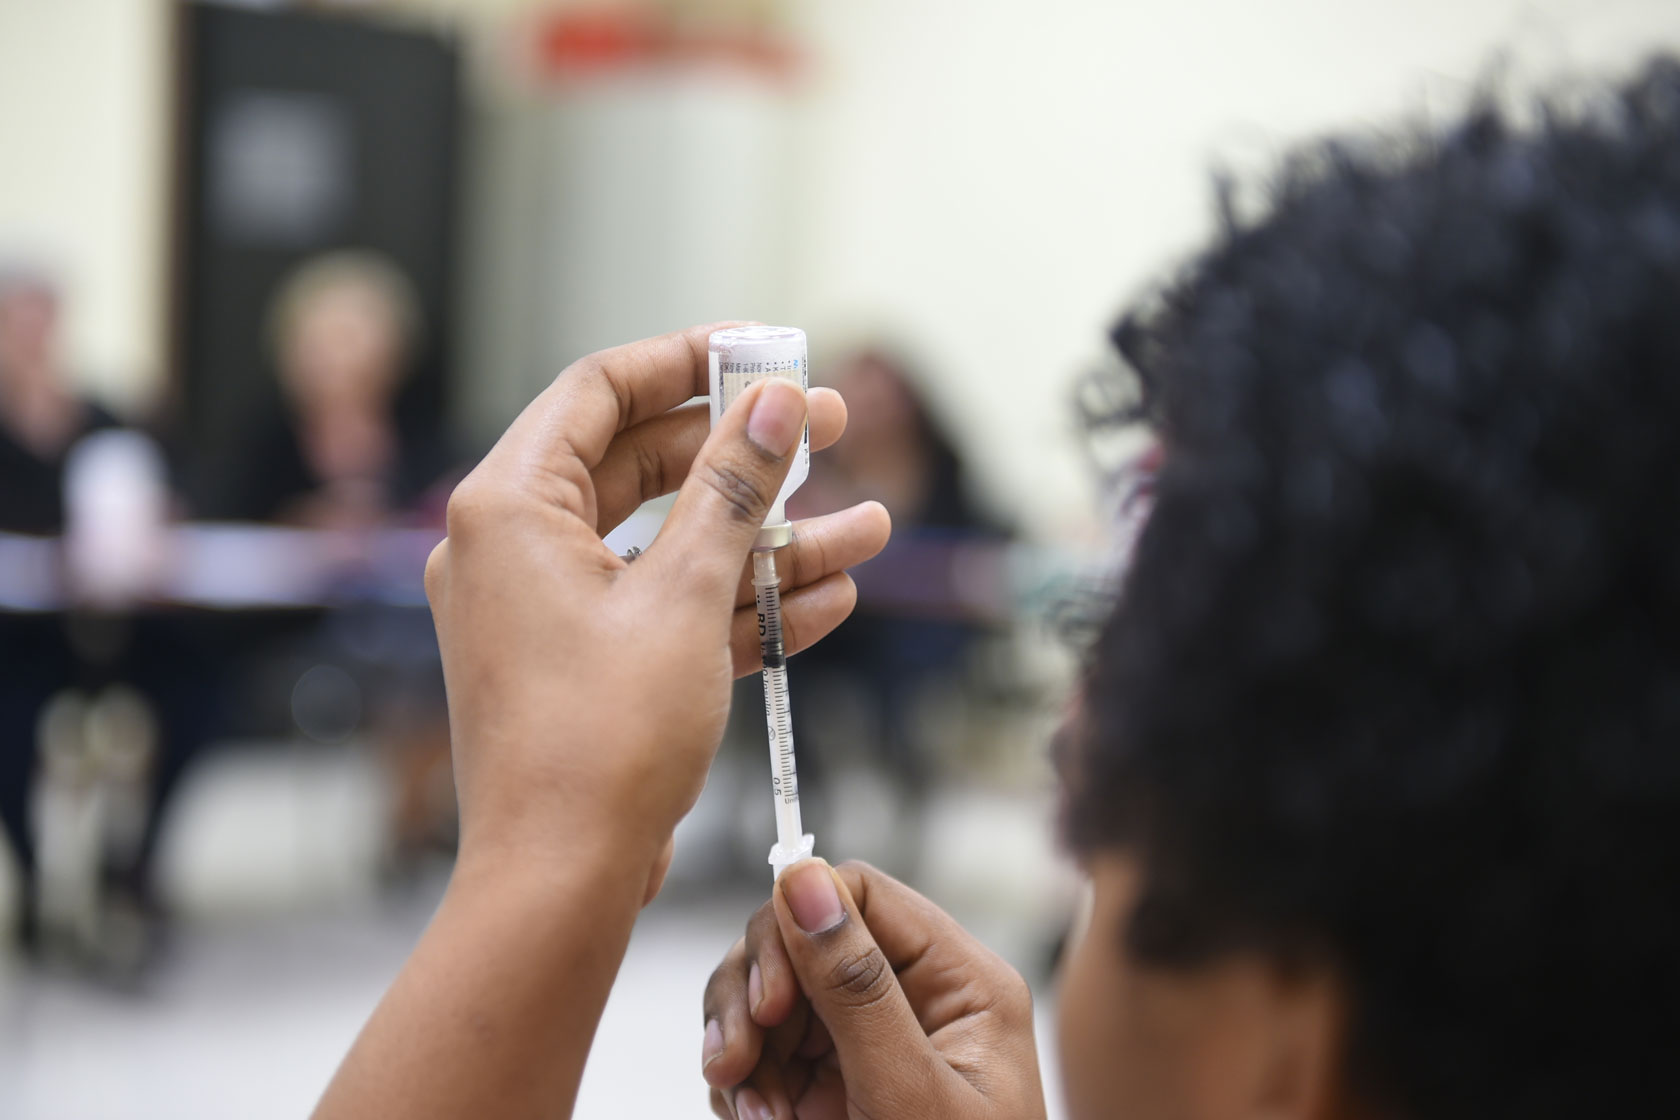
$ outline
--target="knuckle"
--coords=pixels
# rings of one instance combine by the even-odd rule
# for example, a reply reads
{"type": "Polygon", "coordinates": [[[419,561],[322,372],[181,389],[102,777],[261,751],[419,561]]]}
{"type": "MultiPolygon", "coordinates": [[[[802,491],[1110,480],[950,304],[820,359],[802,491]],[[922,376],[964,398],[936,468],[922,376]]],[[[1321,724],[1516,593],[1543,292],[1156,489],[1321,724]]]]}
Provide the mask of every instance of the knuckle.
{"type": "Polygon", "coordinates": [[[1006,967],[1000,1002],[1001,1009],[1014,1021],[1031,1021],[1033,1016],[1033,995],[1030,987],[1020,973],[1011,968],[1006,967]]]}
{"type": "Polygon", "coordinates": [[[596,351],[576,359],[561,371],[558,380],[574,391],[579,387],[595,387],[610,386],[610,380],[607,375],[607,363],[608,351],[596,351]]]}
{"type": "Polygon", "coordinates": [[[867,861],[851,859],[843,861],[835,866],[835,870],[853,893],[856,902],[867,923],[870,907],[870,891],[884,877],[879,870],[867,861]]]}
{"type": "Polygon", "coordinates": [[[728,1003],[726,987],[731,979],[725,968],[719,968],[712,973],[704,991],[702,1001],[703,1022],[710,1019],[721,1017],[728,1003]]]}
{"type": "Polygon", "coordinates": [[[804,549],[789,550],[796,556],[797,569],[795,577],[798,583],[812,582],[831,571],[828,546],[823,533],[806,531],[802,534],[795,529],[795,543],[804,545],[804,549]]]}
{"type": "Polygon", "coordinates": [[[562,375],[585,384],[587,388],[610,395],[617,404],[619,415],[617,429],[622,431],[628,426],[635,409],[634,394],[631,384],[613,377],[613,360],[615,356],[609,349],[587,355],[573,363],[562,375]]]}
{"type": "Polygon", "coordinates": [[[606,357],[609,351],[601,350],[589,353],[575,360],[562,370],[561,377],[573,380],[592,380],[604,376],[606,357]]]}
{"type": "Polygon", "coordinates": [[[590,496],[593,492],[593,480],[582,458],[569,439],[562,438],[557,440],[554,453],[533,465],[528,474],[520,477],[519,484],[528,487],[539,497],[560,507],[580,514],[591,505],[590,496]]]}
{"type": "Polygon", "coordinates": [[[445,514],[446,532],[449,536],[460,536],[479,517],[483,499],[479,497],[482,485],[475,482],[475,476],[471,474],[453,489],[447,501],[445,514]]]}
{"type": "Polygon", "coordinates": [[[702,1005],[705,1018],[710,1018],[721,1014],[725,1009],[731,993],[742,989],[746,955],[746,937],[741,937],[733,943],[718,966],[712,972],[703,991],[702,1005]]]}
{"type": "MultiPolygon", "coordinates": [[[[582,517],[592,509],[592,486],[580,481],[572,471],[554,470],[545,473],[542,491],[549,502],[561,509],[573,512],[582,517]]],[[[594,524],[591,515],[590,524],[594,524]]]]}
{"type": "MultiPolygon", "coordinates": [[[[805,626],[801,619],[801,613],[797,603],[790,603],[784,598],[782,618],[784,648],[786,653],[801,652],[807,645],[804,638],[805,626]]],[[[756,614],[754,620],[754,638],[757,642],[756,614]]]]}
{"type": "Polygon", "coordinates": [[[447,540],[438,542],[429,555],[424,570],[424,588],[429,603],[435,607],[439,604],[445,579],[448,560],[447,540]]]}
{"type": "Polygon", "coordinates": [[[723,499],[732,516],[744,522],[756,522],[761,520],[770,500],[762,494],[757,482],[748,475],[726,464],[708,463],[700,473],[701,480],[723,499]]]}
{"type": "Polygon", "coordinates": [[[756,619],[749,608],[743,607],[735,610],[730,636],[733,670],[737,677],[759,671],[762,666],[762,648],[756,630],[756,619]]]}
{"type": "Polygon", "coordinates": [[[865,948],[847,952],[830,967],[827,978],[828,986],[838,1002],[853,1009],[865,1008],[881,1002],[891,994],[897,981],[882,951],[875,944],[865,948]]]}
{"type": "Polygon", "coordinates": [[[656,448],[647,439],[636,439],[631,447],[640,488],[640,497],[644,502],[661,496],[668,492],[666,464],[656,448]]]}
{"type": "Polygon", "coordinates": [[[762,964],[766,957],[777,959],[785,956],[778,919],[772,906],[767,904],[748,925],[745,937],[745,956],[748,961],[758,961],[762,964]]]}
{"type": "Polygon", "coordinates": [[[497,506],[502,501],[496,483],[476,470],[461,481],[451,493],[446,505],[445,518],[447,536],[456,540],[469,539],[495,519],[497,506]]]}
{"type": "Polygon", "coordinates": [[[745,944],[749,951],[766,941],[769,936],[773,934],[779,937],[779,923],[772,903],[766,903],[757,910],[749,920],[746,927],[745,944]]]}

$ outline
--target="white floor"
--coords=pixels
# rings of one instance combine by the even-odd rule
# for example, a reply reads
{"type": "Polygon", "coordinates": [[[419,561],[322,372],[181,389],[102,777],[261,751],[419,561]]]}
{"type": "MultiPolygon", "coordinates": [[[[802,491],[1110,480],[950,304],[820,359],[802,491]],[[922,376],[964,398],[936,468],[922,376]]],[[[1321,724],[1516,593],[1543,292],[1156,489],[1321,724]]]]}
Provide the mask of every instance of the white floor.
{"type": "MultiPolygon", "coordinates": [[[[370,891],[369,776],[353,756],[269,752],[220,759],[185,792],[167,863],[186,916],[158,967],[138,992],[117,992],[64,972],[22,969],[0,957],[0,1117],[27,1120],[303,1117],[423,926],[442,887],[442,871],[396,898],[370,891]]],[[[701,988],[758,897],[711,898],[680,882],[647,912],[635,936],[601,1026],[575,1114],[582,1119],[709,1116],[699,1068],[701,988]]],[[[938,869],[947,900],[1005,955],[1026,966],[1041,947],[1041,925],[1008,918],[1022,903],[1017,890],[999,907],[999,888],[1042,877],[1043,841],[1022,842],[1039,831],[1038,809],[975,796],[948,796],[937,810],[947,834],[968,838],[938,869]]],[[[690,852],[714,848],[731,809],[719,788],[710,788],[683,841],[690,852]]],[[[1048,1050],[1051,1000],[1040,998],[1040,1046],[1048,1050]]],[[[1054,1062],[1046,1051],[1044,1072],[1054,1082],[1054,1062]]]]}

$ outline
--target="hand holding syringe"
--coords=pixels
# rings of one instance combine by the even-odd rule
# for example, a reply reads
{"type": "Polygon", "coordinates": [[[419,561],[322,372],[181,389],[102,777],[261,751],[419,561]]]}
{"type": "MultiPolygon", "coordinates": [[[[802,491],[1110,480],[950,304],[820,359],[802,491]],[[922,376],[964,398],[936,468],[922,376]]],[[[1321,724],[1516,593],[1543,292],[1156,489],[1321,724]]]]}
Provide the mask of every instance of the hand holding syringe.
{"type": "MultiPolygon", "coordinates": [[[[775,561],[776,551],[790,544],[793,530],[784,510],[787,498],[809,477],[809,440],[806,432],[786,480],[758,534],[752,549],[753,577],[763,658],[763,680],[778,841],[768,855],[775,876],[792,863],[813,854],[814,836],[802,832],[783,635],[779,579],[775,561]]],[[[807,336],[797,328],[750,326],[716,331],[709,338],[711,416],[714,423],[747,386],[766,377],[784,377],[808,388],[807,336]]]]}

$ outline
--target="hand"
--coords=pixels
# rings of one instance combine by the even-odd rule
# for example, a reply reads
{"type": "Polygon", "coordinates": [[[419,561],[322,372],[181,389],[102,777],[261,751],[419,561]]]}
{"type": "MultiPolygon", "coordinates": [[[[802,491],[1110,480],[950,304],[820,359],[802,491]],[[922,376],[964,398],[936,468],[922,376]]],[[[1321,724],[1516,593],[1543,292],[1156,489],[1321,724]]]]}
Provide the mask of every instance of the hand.
{"type": "Polygon", "coordinates": [[[771,902],[761,908],[712,976],[705,993],[704,1077],[710,1084],[713,1111],[724,1120],[854,1120],[1028,1118],[1045,1116],[1033,1031],[1030,991],[1017,973],[925,898],[868,865],[850,862],[832,870],[818,859],[790,867],[777,882],[771,902]]]}
{"type": "MultiPolygon", "coordinates": [[[[785,380],[750,386],[708,435],[707,408],[678,407],[706,389],[708,328],[701,327],[593,355],[566,370],[521,416],[448,501],[448,537],[427,563],[427,588],[442,649],[462,831],[460,851],[447,893],[417,947],[364,1029],[317,1108],[321,1117],[569,1116],[586,1055],[640,905],[659,887],[675,823],[696,799],[723,729],[732,677],[758,666],[756,622],[744,563],[808,417],[813,449],[837,439],[846,418],[838,395],[818,389],[807,397],[785,380]],[[629,566],[600,540],[642,501],[681,486],[678,500],[654,543],[629,566]]],[[[890,528],[881,506],[867,505],[800,524],[782,563],[787,644],[806,646],[846,617],[856,594],[843,569],[878,552],[890,528]]]]}
{"type": "MultiPolygon", "coordinates": [[[[709,435],[706,406],[678,407],[707,388],[707,326],[593,354],[567,369],[526,410],[449,499],[446,537],[427,564],[426,583],[442,648],[461,818],[462,868],[600,857],[657,890],[673,827],[696,799],[725,726],[732,678],[760,665],[753,597],[745,566],[751,542],[790,464],[807,412],[807,398],[789,381],[772,379],[748,388],[709,435]],[[644,501],[680,487],[680,496],[655,542],[629,566],[600,540],[644,501]]],[[[884,508],[868,504],[800,523],[781,562],[788,647],[806,647],[845,618],[855,602],[855,588],[843,570],[879,552],[890,530],[884,508]]],[[[845,407],[833,391],[813,390],[808,399],[812,449],[833,443],[845,426],[845,407]]]]}

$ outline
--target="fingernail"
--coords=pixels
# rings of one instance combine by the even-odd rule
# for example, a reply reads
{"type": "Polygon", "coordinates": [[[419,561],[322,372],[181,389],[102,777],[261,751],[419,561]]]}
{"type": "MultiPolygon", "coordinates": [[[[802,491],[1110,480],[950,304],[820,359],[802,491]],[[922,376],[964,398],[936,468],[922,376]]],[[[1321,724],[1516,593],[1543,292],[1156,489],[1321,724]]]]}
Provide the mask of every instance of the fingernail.
{"type": "Polygon", "coordinates": [[[782,874],[780,882],[782,890],[795,921],[805,932],[816,933],[832,929],[845,919],[845,914],[829,866],[819,858],[799,862],[782,874]]]}
{"type": "Polygon", "coordinates": [[[739,1120],[774,1120],[773,1114],[768,1104],[757,1091],[749,1087],[744,1087],[737,1092],[735,1099],[735,1108],[739,1120]]]}
{"type": "Polygon", "coordinates": [[[724,1039],[719,1020],[712,1019],[707,1022],[703,1044],[703,1069],[707,1067],[722,1054],[724,1047],[724,1039]]]}
{"type": "Polygon", "coordinates": [[[770,379],[755,401],[748,421],[747,432],[749,439],[766,452],[778,458],[786,457],[798,443],[805,425],[806,407],[804,396],[796,384],[776,376],[770,379]]]}
{"type": "Polygon", "coordinates": [[[761,971],[758,963],[754,961],[749,969],[748,988],[749,1008],[755,1019],[763,997],[763,991],[761,971]]]}

